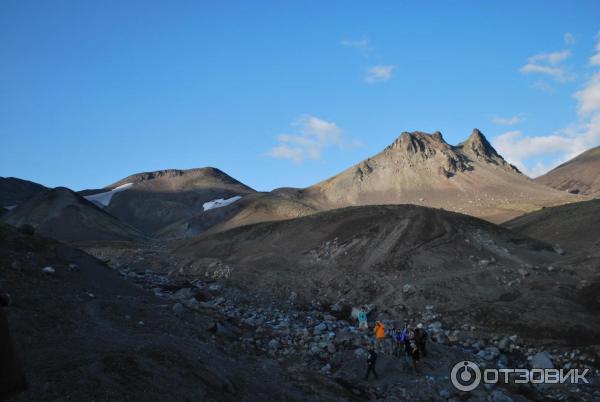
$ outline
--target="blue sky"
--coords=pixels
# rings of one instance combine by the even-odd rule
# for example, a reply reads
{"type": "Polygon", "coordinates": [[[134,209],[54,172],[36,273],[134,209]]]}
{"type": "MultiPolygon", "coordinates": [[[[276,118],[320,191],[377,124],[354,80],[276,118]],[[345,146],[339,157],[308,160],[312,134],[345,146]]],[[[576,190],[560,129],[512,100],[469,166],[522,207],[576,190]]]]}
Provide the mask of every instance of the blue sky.
{"type": "Polygon", "coordinates": [[[282,186],[307,186],[328,177],[382,150],[403,131],[441,131],[451,145],[464,140],[475,126],[481,129],[507,158],[534,176],[568,157],[600,143],[600,1],[409,2],[277,1],[270,2],[146,1],[1,1],[0,7],[0,175],[21,177],[50,186],[64,185],[76,189],[103,187],[132,173],[162,169],[215,166],[256,189],[267,190],[282,186]]]}

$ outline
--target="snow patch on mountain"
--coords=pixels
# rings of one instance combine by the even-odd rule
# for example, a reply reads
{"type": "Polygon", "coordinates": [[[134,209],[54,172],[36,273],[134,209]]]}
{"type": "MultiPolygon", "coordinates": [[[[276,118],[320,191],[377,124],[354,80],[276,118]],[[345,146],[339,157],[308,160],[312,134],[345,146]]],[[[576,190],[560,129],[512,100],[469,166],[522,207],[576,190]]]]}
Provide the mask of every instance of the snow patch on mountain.
{"type": "Polygon", "coordinates": [[[105,207],[109,205],[114,195],[131,187],[134,183],[126,183],[106,192],[95,194],[87,196],[84,196],[84,198],[102,207],[105,207]]]}
{"type": "Polygon", "coordinates": [[[226,206],[231,204],[242,198],[241,196],[236,196],[226,199],[221,198],[206,202],[203,205],[204,212],[205,211],[226,206]]]}

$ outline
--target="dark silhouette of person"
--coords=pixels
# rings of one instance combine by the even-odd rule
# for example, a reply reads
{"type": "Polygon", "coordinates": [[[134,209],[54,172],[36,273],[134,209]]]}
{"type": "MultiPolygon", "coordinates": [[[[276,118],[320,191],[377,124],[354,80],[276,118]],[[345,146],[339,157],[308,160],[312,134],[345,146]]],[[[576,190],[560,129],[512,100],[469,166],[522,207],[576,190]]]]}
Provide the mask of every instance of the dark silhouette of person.
{"type": "Polygon", "coordinates": [[[428,335],[424,328],[423,329],[423,324],[419,323],[417,327],[414,332],[415,336],[414,337],[416,343],[420,351],[420,353],[422,357],[426,357],[427,355],[426,344],[428,335]]]}
{"type": "Polygon", "coordinates": [[[368,345],[367,346],[367,369],[365,377],[365,380],[368,380],[369,376],[371,372],[373,373],[376,379],[378,379],[378,376],[376,372],[375,366],[377,358],[377,354],[370,344],[368,345]]]}
{"type": "Polygon", "coordinates": [[[22,366],[16,354],[13,340],[10,335],[8,324],[8,320],[4,310],[10,303],[10,296],[4,292],[0,292],[0,400],[10,397],[27,389],[27,384],[25,374],[22,366]]]}

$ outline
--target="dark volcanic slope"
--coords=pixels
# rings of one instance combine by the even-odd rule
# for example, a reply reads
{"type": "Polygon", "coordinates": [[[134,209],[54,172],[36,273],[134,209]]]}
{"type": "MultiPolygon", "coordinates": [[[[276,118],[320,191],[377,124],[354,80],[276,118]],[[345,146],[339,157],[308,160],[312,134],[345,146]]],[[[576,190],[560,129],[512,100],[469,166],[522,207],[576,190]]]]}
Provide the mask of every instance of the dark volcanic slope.
{"type": "Polygon", "coordinates": [[[222,217],[215,219],[214,214],[204,216],[203,203],[222,198],[226,199],[236,196],[244,196],[254,193],[254,190],[215,168],[202,168],[187,170],[168,170],[136,174],[121,180],[106,188],[105,191],[127,184],[132,183],[131,187],[114,195],[106,210],[123,221],[128,223],[149,235],[170,236],[182,236],[196,234],[220,221],[222,217]]]}
{"type": "Polygon", "coordinates": [[[43,185],[33,182],[12,177],[0,177],[0,207],[19,205],[36,194],[46,189],[43,185]]]}
{"type": "Polygon", "coordinates": [[[124,240],[139,240],[143,238],[140,232],[125,223],[121,222],[116,218],[67,188],[59,187],[54,189],[45,190],[11,211],[3,217],[4,221],[16,226],[28,224],[36,228],[37,233],[60,240],[72,242],[124,240]]]}
{"type": "Polygon", "coordinates": [[[600,197],[600,147],[596,147],[587,151],[559,166],[547,173],[535,179],[536,182],[561,190],[587,195],[595,197],[600,197]]]}
{"type": "Polygon", "coordinates": [[[213,322],[224,322],[228,319],[207,308],[183,320],[176,317],[165,301],[124,281],[118,274],[83,252],[38,236],[27,236],[0,222],[0,287],[12,295],[13,305],[8,310],[9,324],[28,378],[30,390],[14,399],[20,401],[255,401],[278,400],[303,401],[353,400],[353,395],[332,381],[315,373],[296,372],[292,381],[276,360],[231,351],[230,333],[221,334],[215,339],[207,329],[213,322]],[[42,267],[51,266],[57,271],[53,274],[42,273],[42,267]]]}
{"type": "Polygon", "coordinates": [[[522,234],[553,244],[559,245],[571,252],[577,252],[595,249],[600,251],[600,200],[589,201],[548,208],[525,215],[505,223],[504,226],[522,234]]]}
{"type": "Polygon", "coordinates": [[[335,176],[302,191],[302,197],[325,209],[355,205],[396,204],[406,203],[434,207],[464,213],[498,223],[545,206],[550,206],[583,200],[536,183],[525,176],[501,157],[478,129],[474,129],[469,138],[457,146],[447,144],[440,133],[405,132],[383,151],[335,176]]]}
{"type": "Polygon", "coordinates": [[[576,298],[577,278],[567,275],[563,283],[564,289],[574,288],[572,294],[553,287],[561,275],[555,269],[551,275],[545,268],[561,259],[551,247],[476,218],[445,211],[409,205],[354,207],[319,213],[302,218],[240,227],[221,233],[180,242],[173,252],[183,259],[173,271],[184,275],[205,277],[228,271],[228,282],[243,289],[276,298],[280,302],[293,297],[298,303],[317,301],[323,304],[345,303],[356,306],[365,303],[374,303],[398,316],[408,311],[422,310],[425,305],[434,304],[449,315],[464,320],[473,319],[504,330],[520,330],[531,334],[546,327],[552,333],[553,320],[546,318],[551,315],[573,323],[580,323],[582,318],[591,326],[587,330],[600,335],[600,323],[592,324],[586,308],[576,298]],[[517,309],[524,303],[532,307],[516,316],[505,312],[517,309]]]}

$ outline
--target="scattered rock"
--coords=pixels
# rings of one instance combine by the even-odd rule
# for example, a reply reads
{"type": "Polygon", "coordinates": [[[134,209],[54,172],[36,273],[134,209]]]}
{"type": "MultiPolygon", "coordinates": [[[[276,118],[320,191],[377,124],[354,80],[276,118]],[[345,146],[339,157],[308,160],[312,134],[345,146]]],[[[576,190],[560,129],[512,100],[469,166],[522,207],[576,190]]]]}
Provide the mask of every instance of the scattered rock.
{"type": "Polygon", "coordinates": [[[185,310],[183,304],[179,303],[175,303],[173,307],[173,311],[177,316],[181,316],[184,312],[185,310]]]}
{"type": "Polygon", "coordinates": [[[336,352],[336,348],[334,344],[333,343],[329,343],[327,346],[327,349],[328,353],[332,354],[336,352]]]}
{"type": "Polygon", "coordinates": [[[43,273],[52,275],[53,274],[56,272],[54,268],[50,266],[47,266],[42,269],[42,271],[43,273]]]}
{"type": "Polygon", "coordinates": [[[313,333],[316,335],[321,333],[327,329],[327,325],[323,323],[320,323],[314,327],[313,333]]]}
{"type": "Polygon", "coordinates": [[[324,365],[321,369],[320,371],[324,373],[330,372],[331,370],[331,366],[328,362],[328,364],[324,365]]]}
{"type": "Polygon", "coordinates": [[[509,349],[510,343],[510,339],[507,337],[503,337],[498,343],[498,348],[502,351],[506,351],[509,349]]]}
{"type": "Polygon", "coordinates": [[[509,397],[501,391],[499,390],[493,390],[490,395],[491,402],[513,402],[513,399],[509,397]]]}
{"type": "Polygon", "coordinates": [[[415,293],[416,292],[415,287],[411,284],[405,284],[403,287],[403,293],[406,295],[410,295],[415,293]]]}

